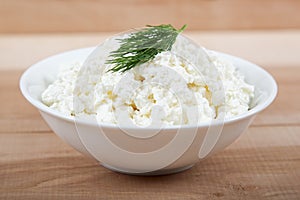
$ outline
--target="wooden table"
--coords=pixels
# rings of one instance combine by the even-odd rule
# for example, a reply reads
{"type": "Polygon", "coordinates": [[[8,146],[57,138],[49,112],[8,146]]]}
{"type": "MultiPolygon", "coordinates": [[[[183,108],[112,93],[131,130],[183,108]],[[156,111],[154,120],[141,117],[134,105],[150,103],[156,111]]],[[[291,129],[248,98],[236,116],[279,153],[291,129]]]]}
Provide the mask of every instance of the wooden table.
{"type": "MultiPolygon", "coordinates": [[[[95,44],[102,40],[106,35],[99,36],[82,34],[78,35],[0,35],[0,48],[2,52],[0,62],[0,177],[0,199],[144,199],[273,199],[300,199],[300,65],[296,66],[299,61],[293,58],[297,57],[295,52],[291,55],[287,53],[274,58],[280,66],[276,66],[264,59],[257,52],[262,53],[262,49],[255,50],[238,42],[234,48],[228,47],[227,52],[233,51],[240,48],[246,57],[245,47],[257,63],[263,63],[279,84],[279,93],[275,102],[266,110],[257,116],[254,122],[241,138],[225,150],[199,163],[191,169],[182,173],[167,176],[153,177],[135,177],[112,172],[102,167],[97,163],[81,155],[59,139],[49,128],[42,119],[36,109],[31,106],[21,95],[18,88],[18,81],[21,74],[29,63],[37,59],[36,55],[42,57],[48,55],[56,48],[61,50],[95,44]]],[[[198,40],[207,37],[206,42],[210,48],[218,41],[225,39],[229,43],[234,41],[232,34],[241,38],[246,37],[249,44],[261,41],[265,38],[274,47],[267,47],[271,52],[278,51],[274,46],[287,42],[291,46],[282,48],[297,49],[300,37],[288,32],[289,37],[276,33],[263,33],[259,34],[247,33],[220,33],[208,35],[195,33],[190,35],[198,40]],[[296,41],[280,41],[275,37],[289,38],[292,34],[296,41]]],[[[266,51],[267,57],[273,54],[266,51]]]]}

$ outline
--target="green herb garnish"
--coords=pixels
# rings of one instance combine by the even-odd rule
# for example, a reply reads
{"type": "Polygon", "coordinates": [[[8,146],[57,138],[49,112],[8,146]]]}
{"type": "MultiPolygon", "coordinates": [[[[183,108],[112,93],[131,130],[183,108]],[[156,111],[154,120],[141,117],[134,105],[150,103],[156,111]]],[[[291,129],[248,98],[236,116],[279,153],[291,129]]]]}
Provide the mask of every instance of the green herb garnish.
{"type": "Polygon", "coordinates": [[[167,25],[163,25],[155,26],[147,25],[147,27],[135,32],[129,34],[129,37],[122,39],[118,39],[121,45],[117,50],[110,52],[110,59],[105,62],[108,64],[113,64],[114,66],[108,71],[117,72],[124,72],[136,66],[140,65],[149,61],[153,59],[157,54],[162,52],[171,50],[172,46],[174,43],[178,34],[182,32],[186,28],[186,24],[178,30],[169,24],[167,25]]]}

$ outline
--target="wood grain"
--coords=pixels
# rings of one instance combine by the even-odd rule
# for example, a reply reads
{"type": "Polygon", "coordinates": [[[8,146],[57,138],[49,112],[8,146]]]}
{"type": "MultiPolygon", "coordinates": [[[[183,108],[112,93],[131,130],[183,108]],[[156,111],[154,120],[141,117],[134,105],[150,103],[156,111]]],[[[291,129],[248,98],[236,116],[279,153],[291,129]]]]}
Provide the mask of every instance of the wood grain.
{"type": "MultiPolygon", "coordinates": [[[[224,52],[241,57],[268,68],[273,67],[282,67],[289,66],[300,67],[300,61],[299,57],[300,47],[300,29],[296,30],[257,31],[188,31],[184,33],[193,40],[206,48],[224,52]]],[[[24,69],[38,61],[51,55],[78,48],[94,46],[100,43],[115,33],[104,33],[100,33],[44,34],[0,34],[0,58],[1,62],[0,69],[24,69]]]]}
{"type": "Polygon", "coordinates": [[[189,30],[228,30],[233,29],[237,30],[262,29],[283,29],[300,28],[300,1],[296,0],[228,0],[224,1],[220,0],[134,0],[28,0],[24,1],[16,0],[0,0],[0,33],[31,33],[64,32],[85,32],[108,31],[122,31],[130,28],[143,26],[146,24],[152,24],[171,23],[178,27],[189,23],[189,30]]]}
{"type": "Polygon", "coordinates": [[[97,163],[81,155],[60,140],[45,124],[36,110],[26,102],[18,90],[18,81],[21,71],[0,71],[1,106],[0,113],[0,199],[119,199],[255,199],[300,199],[300,120],[299,94],[294,92],[299,90],[299,75],[300,68],[285,68],[274,68],[270,70],[279,83],[280,91],[278,98],[270,108],[258,116],[253,124],[243,136],[226,150],[201,162],[191,169],[185,172],[169,176],[157,177],[133,177],[112,172],[102,167],[97,163]],[[293,98],[288,94],[293,93],[293,98]]]}
{"type": "Polygon", "coordinates": [[[112,172],[102,167],[97,163],[80,155],[65,144],[52,133],[30,134],[0,134],[0,143],[1,156],[0,165],[0,176],[2,184],[0,186],[0,199],[150,199],[254,199],[299,199],[300,195],[300,126],[287,128],[283,127],[270,127],[266,129],[262,127],[251,127],[239,140],[226,150],[199,163],[189,171],[173,175],[158,177],[137,177],[124,175],[112,172]]]}
{"type": "MultiPolygon", "coordinates": [[[[16,133],[49,132],[50,130],[39,114],[37,110],[24,99],[19,90],[18,82],[22,72],[10,70],[8,71],[0,71],[0,84],[1,94],[0,101],[4,103],[5,101],[5,106],[2,106],[0,113],[0,134],[9,132],[16,133]],[[18,124],[16,127],[16,121],[18,124]]],[[[278,67],[279,68],[272,68],[268,69],[278,82],[279,84],[279,93],[277,98],[271,107],[263,112],[262,114],[258,115],[253,123],[253,126],[283,126],[288,125],[295,126],[300,125],[300,105],[298,102],[300,99],[300,94],[294,91],[300,91],[300,77],[299,75],[300,67],[286,67],[282,68],[278,67]],[[292,94],[295,101],[291,101],[291,97],[290,94],[292,94]]]]}
{"type": "MultiPolygon", "coordinates": [[[[20,199],[24,200],[57,199],[142,199],[146,200],[159,199],[196,199],[228,199],[233,200],[246,199],[281,199],[296,200],[300,199],[300,93],[300,65],[291,65],[287,62],[275,67],[269,61],[266,69],[275,77],[279,86],[279,93],[277,99],[269,108],[258,115],[248,130],[238,140],[225,150],[199,163],[191,169],[182,173],[167,176],[153,177],[138,177],[119,174],[101,167],[98,163],[83,156],[62,141],[53,133],[42,119],[37,110],[24,99],[19,91],[18,82],[23,70],[9,70],[7,64],[11,63],[0,58],[0,69],[6,69],[0,71],[0,199],[20,199]]],[[[22,56],[17,47],[21,47],[24,55],[31,55],[26,51],[38,52],[38,43],[47,44],[39,49],[42,55],[56,50],[54,42],[57,38],[61,43],[56,47],[63,49],[95,42],[104,37],[95,35],[89,37],[80,34],[73,37],[68,35],[44,36],[2,36],[8,38],[19,38],[20,46],[9,45],[9,41],[3,44],[0,35],[0,49],[6,46],[11,49],[12,54],[19,55],[14,57],[21,69],[25,69],[24,62],[27,56],[22,56]],[[36,37],[36,48],[24,48],[33,42],[36,37]]],[[[191,33],[195,38],[200,38],[199,34],[191,33]]],[[[287,48],[293,48],[292,41],[287,48]]],[[[216,36],[207,35],[211,40],[216,36]]],[[[268,49],[274,53],[277,50],[268,49]]],[[[245,50],[240,46],[241,52],[245,50]]],[[[273,43],[270,38],[269,43],[273,43]]],[[[256,55],[261,52],[257,51],[256,55]]]]}

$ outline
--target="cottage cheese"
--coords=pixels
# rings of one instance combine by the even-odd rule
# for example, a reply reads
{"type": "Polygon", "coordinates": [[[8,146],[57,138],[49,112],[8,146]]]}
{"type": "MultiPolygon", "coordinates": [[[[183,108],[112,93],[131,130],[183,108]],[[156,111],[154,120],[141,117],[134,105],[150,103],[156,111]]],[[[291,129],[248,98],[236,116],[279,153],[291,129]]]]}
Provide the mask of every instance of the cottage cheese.
{"type": "Polygon", "coordinates": [[[85,69],[82,68],[82,63],[76,63],[62,68],[56,79],[42,94],[42,100],[44,104],[66,115],[87,116],[95,116],[99,122],[114,123],[132,123],[139,126],[147,126],[151,124],[164,124],[168,125],[193,124],[221,118],[229,118],[243,113],[248,110],[251,99],[254,95],[254,87],[246,83],[243,77],[230,62],[223,60],[212,53],[201,50],[185,38],[180,36],[174,44],[171,52],[164,52],[159,54],[151,61],[134,68],[124,73],[116,73],[106,72],[113,66],[102,64],[105,58],[101,58],[102,62],[94,61],[85,64],[85,69]],[[195,55],[198,50],[199,54],[195,55]]]}

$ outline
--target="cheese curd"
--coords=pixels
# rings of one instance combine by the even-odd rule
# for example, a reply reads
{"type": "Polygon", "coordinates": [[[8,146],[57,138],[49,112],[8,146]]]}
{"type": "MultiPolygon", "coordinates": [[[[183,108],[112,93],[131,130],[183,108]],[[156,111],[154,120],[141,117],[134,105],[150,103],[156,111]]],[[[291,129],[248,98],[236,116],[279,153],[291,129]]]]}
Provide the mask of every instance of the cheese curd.
{"type": "Polygon", "coordinates": [[[83,64],[78,63],[62,68],[56,79],[42,94],[42,100],[44,104],[66,115],[87,116],[95,116],[99,122],[118,124],[132,124],[140,126],[144,126],[164,124],[168,125],[195,124],[215,119],[222,119],[236,116],[248,111],[250,102],[254,95],[254,86],[247,84],[242,74],[237,71],[233,64],[216,56],[211,52],[200,49],[184,37],[178,37],[171,51],[159,53],[153,60],[136,67],[124,73],[112,72],[106,72],[113,66],[104,64],[102,57],[102,62],[93,61],[83,64]]]}

